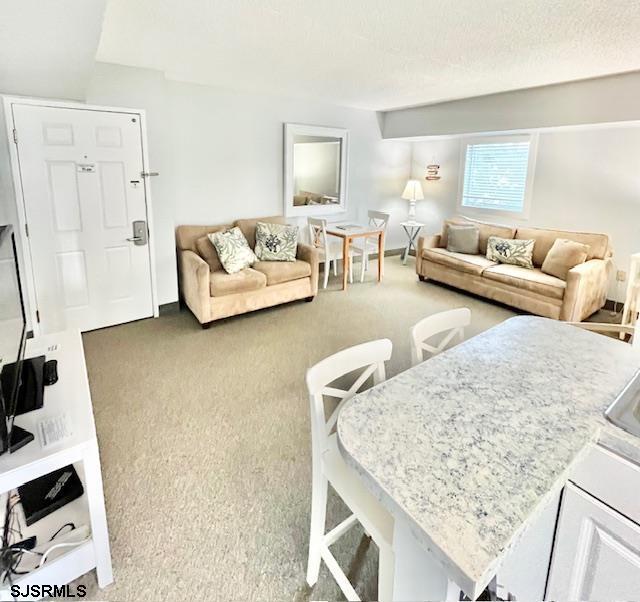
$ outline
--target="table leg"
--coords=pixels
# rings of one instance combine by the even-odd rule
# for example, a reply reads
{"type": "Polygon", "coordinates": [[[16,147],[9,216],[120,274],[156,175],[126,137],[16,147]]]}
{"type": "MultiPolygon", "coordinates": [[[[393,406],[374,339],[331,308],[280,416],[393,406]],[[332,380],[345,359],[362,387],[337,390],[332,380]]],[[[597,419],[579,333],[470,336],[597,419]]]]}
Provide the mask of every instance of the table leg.
{"type": "Polygon", "coordinates": [[[113,582],[113,576],[107,523],[98,447],[96,443],[89,445],[83,460],[87,498],[89,509],[92,537],[95,552],[97,580],[100,588],[104,588],[113,582]]]}
{"type": "Polygon", "coordinates": [[[343,284],[342,289],[345,290],[347,289],[348,267],[349,263],[348,259],[349,257],[349,253],[350,239],[346,235],[343,239],[343,284]]]}
{"type": "Polygon", "coordinates": [[[378,282],[382,281],[384,261],[384,232],[380,231],[378,238],[378,282]]]}
{"type": "Polygon", "coordinates": [[[416,244],[416,240],[420,231],[420,227],[412,228],[403,227],[407,235],[408,241],[403,254],[402,261],[403,265],[406,265],[407,258],[412,248],[417,252],[416,244]]]}

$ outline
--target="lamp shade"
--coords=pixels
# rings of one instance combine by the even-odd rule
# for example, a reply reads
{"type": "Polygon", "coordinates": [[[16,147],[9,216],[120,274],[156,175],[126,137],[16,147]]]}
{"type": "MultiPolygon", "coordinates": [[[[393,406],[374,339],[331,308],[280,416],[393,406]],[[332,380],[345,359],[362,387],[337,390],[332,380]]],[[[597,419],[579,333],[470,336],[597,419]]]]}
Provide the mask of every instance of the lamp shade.
{"type": "Polygon", "coordinates": [[[415,201],[424,199],[423,191],[421,184],[418,180],[409,180],[407,183],[403,193],[402,194],[402,198],[408,200],[415,201]]]}

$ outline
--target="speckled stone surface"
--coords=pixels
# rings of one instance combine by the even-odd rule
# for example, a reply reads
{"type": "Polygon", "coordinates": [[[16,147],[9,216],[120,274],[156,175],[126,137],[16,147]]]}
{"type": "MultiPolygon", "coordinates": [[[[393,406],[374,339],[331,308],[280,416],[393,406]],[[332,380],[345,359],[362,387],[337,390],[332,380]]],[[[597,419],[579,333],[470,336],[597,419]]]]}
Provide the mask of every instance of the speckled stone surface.
{"type": "Polygon", "coordinates": [[[640,354],[620,341],[544,318],[524,316],[511,319],[353,398],[342,410],[338,422],[338,441],[346,461],[361,475],[366,485],[393,514],[407,519],[419,541],[467,585],[482,586],[491,578],[505,552],[553,493],[561,489],[574,463],[585,454],[589,444],[603,438],[609,448],[640,458],[640,440],[621,432],[606,421],[602,414],[640,366],[640,354]]]}

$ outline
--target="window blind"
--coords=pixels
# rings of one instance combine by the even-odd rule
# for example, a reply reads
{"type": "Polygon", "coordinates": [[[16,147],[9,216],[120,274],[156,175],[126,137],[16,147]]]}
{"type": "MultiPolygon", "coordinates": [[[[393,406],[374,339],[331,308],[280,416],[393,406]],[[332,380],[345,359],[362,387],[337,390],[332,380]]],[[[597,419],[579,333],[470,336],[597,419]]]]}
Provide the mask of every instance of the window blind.
{"type": "Polygon", "coordinates": [[[462,205],[468,207],[521,213],[524,209],[524,202],[526,189],[530,142],[488,143],[468,144],[466,150],[462,205]]]}

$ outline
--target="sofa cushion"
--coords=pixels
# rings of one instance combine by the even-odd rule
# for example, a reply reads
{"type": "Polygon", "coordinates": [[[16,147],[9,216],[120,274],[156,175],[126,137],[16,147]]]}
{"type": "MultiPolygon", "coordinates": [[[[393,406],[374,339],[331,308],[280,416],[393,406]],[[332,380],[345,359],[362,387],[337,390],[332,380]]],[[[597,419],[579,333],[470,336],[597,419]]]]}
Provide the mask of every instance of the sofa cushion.
{"type": "Polygon", "coordinates": [[[478,254],[479,246],[479,228],[474,225],[459,225],[449,224],[447,233],[448,238],[446,247],[448,251],[466,254],[478,254]]]}
{"type": "Polygon", "coordinates": [[[195,244],[196,250],[198,255],[207,262],[211,271],[217,271],[223,269],[217,252],[209,237],[206,235],[197,239],[195,244]]]}
{"type": "Polygon", "coordinates": [[[485,256],[487,249],[487,241],[490,236],[497,236],[503,238],[514,238],[516,232],[516,228],[509,226],[489,223],[476,220],[462,216],[455,216],[455,217],[445,221],[442,234],[441,241],[442,246],[446,248],[448,240],[448,224],[461,225],[476,225],[479,229],[479,252],[485,256]]]}
{"type": "Polygon", "coordinates": [[[497,262],[491,261],[482,255],[474,255],[451,252],[442,248],[428,248],[423,250],[422,255],[424,259],[449,267],[458,271],[477,275],[481,275],[486,268],[497,265],[497,262]]]}
{"type": "Polygon", "coordinates": [[[580,264],[585,262],[589,249],[588,245],[565,239],[557,238],[547,255],[542,265],[541,269],[544,273],[566,280],[568,271],[580,264]]]}
{"type": "Polygon", "coordinates": [[[255,219],[241,219],[236,221],[234,225],[240,228],[250,247],[254,250],[256,242],[255,235],[256,226],[258,222],[283,224],[286,224],[286,219],[282,216],[274,216],[255,219]]]}
{"type": "Polygon", "coordinates": [[[298,231],[298,227],[286,225],[270,223],[258,222],[256,226],[256,243],[254,251],[259,261],[286,261],[290,262],[295,261],[297,249],[298,231]]]}
{"type": "Polygon", "coordinates": [[[488,268],[482,272],[482,277],[493,280],[545,296],[557,299],[562,299],[566,288],[566,282],[558,278],[544,273],[538,268],[530,269],[508,264],[500,264],[488,268]]]}
{"type": "Polygon", "coordinates": [[[292,262],[272,261],[258,261],[253,264],[253,269],[258,271],[265,275],[268,286],[311,276],[311,267],[309,263],[300,260],[296,260],[292,262]]]}
{"type": "Polygon", "coordinates": [[[256,290],[263,288],[267,286],[267,279],[264,274],[251,268],[246,268],[238,272],[230,274],[223,270],[211,272],[210,277],[210,292],[212,297],[217,297],[256,290]]]}
{"type": "Polygon", "coordinates": [[[238,227],[234,227],[229,230],[217,232],[208,235],[218,254],[221,263],[225,271],[230,274],[238,272],[252,265],[257,259],[253,251],[249,246],[247,241],[238,227]]]}
{"type": "Polygon", "coordinates": [[[486,256],[489,260],[497,261],[501,263],[514,265],[530,269],[534,267],[532,259],[535,240],[515,239],[506,239],[494,236],[491,236],[488,241],[486,256]]]}
{"type": "Polygon", "coordinates": [[[176,227],[176,243],[179,250],[190,250],[198,254],[196,243],[199,238],[213,232],[230,229],[234,225],[230,224],[220,224],[216,225],[182,225],[176,227]]]}
{"type": "Polygon", "coordinates": [[[535,240],[533,259],[534,265],[541,266],[554,243],[556,239],[560,238],[575,241],[589,246],[589,251],[587,256],[587,260],[595,259],[605,259],[611,255],[609,236],[605,234],[587,233],[535,228],[518,228],[515,238],[522,239],[531,239],[535,240]]]}

